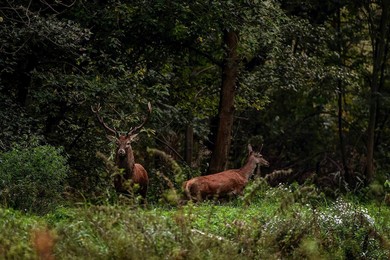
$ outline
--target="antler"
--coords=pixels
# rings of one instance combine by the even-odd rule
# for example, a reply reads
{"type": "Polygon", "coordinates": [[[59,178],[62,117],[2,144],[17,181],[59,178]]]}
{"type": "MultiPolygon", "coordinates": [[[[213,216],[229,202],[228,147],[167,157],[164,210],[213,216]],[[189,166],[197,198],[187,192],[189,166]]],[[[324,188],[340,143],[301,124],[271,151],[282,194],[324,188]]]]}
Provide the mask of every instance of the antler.
{"type": "Polygon", "coordinates": [[[126,134],[129,135],[133,135],[139,132],[140,130],[145,124],[147,122],[152,111],[152,107],[150,102],[148,102],[148,113],[144,119],[144,121],[138,126],[130,129],[128,133],[126,134]]]}
{"type": "Polygon", "coordinates": [[[99,112],[101,109],[100,103],[99,102],[96,106],[95,110],[92,105],[91,108],[92,111],[96,116],[100,123],[107,131],[112,133],[116,136],[119,136],[119,132],[114,129],[111,128],[104,123],[103,119],[99,114],[99,112]]]}

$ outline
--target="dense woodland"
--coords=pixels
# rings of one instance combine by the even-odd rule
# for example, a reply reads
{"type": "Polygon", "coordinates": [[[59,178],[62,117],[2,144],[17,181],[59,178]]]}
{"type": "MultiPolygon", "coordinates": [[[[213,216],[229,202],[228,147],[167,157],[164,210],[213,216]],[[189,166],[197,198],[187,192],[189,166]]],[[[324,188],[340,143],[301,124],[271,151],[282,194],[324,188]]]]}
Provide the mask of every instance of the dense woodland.
{"type": "Polygon", "coordinates": [[[388,259],[390,252],[390,148],[390,2],[383,0],[346,0],[186,1],[64,0],[48,1],[2,0],[0,4],[0,189],[0,259],[50,259],[55,254],[61,259],[233,259],[388,259]],[[224,203],[181,204],[182,183],[193,177],[241,167],[247,158],[248,144],[260,151],[270,165],[257,170],[243,196],[224,203]],[[124,133],[145,122],[133,146],[135,160],[147,169],[150,179],[146,209],[136,206],[114,192],[112,177],[119,171],[113,165],[115,144],[106,139],[106,132],[92,110],[100,106],[100,114],[108,126],[124,133]],[[148,106],[150,101],[152,111],[147,122],[148,106]]]}
{"type": "MultiPolygon", "coordinates": [[[[246,158],[246,144],[263,145],[262,152],[271,165],[262,175],[276,171],[289,173],[276,175],[273,183],[310,181],[333,190],[344,191],[356,190],[377,181],[382,185],[389,176],[389,54],[389,4],[385,1],[134,1],[4,1],[0,8],[0,39],[1,151],[6,152],[16,147],[32,147],[44,144],[62,148],[71,169],[67,179],[69,187],[91,193],[99,185],[104,167],[102,159],[96,157],[96,151],[108,156],[112,148],[90,110],[91,105],[101,104],[105,121],[120,131],[125,131],[140,122],[147,111],[147,103],[151,102],[154,112],[135,145],[136,160],[144,163],[154,174],[163,167],[157,155],[146,151],[151,148],[169,155],[180,165],[188,170],[187,177],[240,167],[246,158]]],[[[171,169],[162,169],[170,179],[171,169]]]]}

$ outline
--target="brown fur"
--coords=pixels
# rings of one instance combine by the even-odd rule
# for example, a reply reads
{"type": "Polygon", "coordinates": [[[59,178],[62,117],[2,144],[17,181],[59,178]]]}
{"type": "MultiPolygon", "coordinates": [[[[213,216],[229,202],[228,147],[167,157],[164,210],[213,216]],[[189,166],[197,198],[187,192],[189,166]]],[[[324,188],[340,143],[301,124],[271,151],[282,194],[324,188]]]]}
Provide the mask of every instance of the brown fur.
{"type": "Polygon", "coordinates": [[[252,147],[248,145],[249,155],[246,163],[241,169],[231,169],[219,173],[203,176],[196,177],[183,183],[184,192],[188,199],[196,201],[207,199],[220,198],[241,195],[250,177],[253,173],[257,165],[258,164],[268,166],[269,164],[262,156],[260,153],[256,153],[252,151],[252,147]]]}
{"type": "Polygon", "coordinates": [[[120,170],[123,169],[123,173],[115,176],[114,181],[114,185],[117,192],[124,193],[130,193],[130,189],[137,185],[139,186],[135,191],[142,196],[145,201],[146,197],[149,180],[147,172],[141,164],[135,163],[133,151],[130,144],[134,137],[135,136],[122,135],[116,138],[117,147],[116,156],[116,165],[120,170]]]}
{"type": "Polygon", "coordinates": [[[39,259],[46,260],[54,260],[55,258],[53,253],[56,240],[54,235],[50,230],[46,228],[46,229],[33,230],[32,235],[32,240],[33,246],[37,254],[39,259]]]}

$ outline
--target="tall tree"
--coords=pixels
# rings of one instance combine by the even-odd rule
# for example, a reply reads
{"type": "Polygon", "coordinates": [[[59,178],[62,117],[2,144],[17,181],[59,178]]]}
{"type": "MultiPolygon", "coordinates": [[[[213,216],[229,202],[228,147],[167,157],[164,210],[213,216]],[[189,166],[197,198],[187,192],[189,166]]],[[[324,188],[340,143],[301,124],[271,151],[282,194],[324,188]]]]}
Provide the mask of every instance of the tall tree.
{"type": "Polygon", "coordinates": [[[367,132],[367,146],[366,169],[366,176],[367,182],[371,182],[373,179],[375,174],[374,163],[374,158],[376,134],[378,107],[380,91],[383,86],[386,66],[386,63],[389,45],[389,39],[390,30],[389,32],[390,18],[390,3],[386,0],[382,0],[379,5],[379,10],[376,1],[368,1],[364,7],[367,13],[371,40],[373,50],[372,71],[370,83],[369,112],[369,118],[367,132]]]}
{"type": "Polygon", "coordinates": [[[284,15],[280,10],[278,5],[272,1],[254,3],[256,2],[237,1],[224,3],[219,10],[220,23],[222,43],[224,47],[224,55],[221,67],[222,79],[219,92],[219,103],[217,119],[217,127],[214,134],[214,143],[211,160],[209,166],[208,173],[213,173],[225,170],[229,158],[236,107],[236,102],[238,91],[240,86],[247,90],[247,95],[241,98],[240,106],[248,107],[252,106],[261,109],[265,96],[260,97],[256,94],[262,86],[257,87],[255,82],[248,83],[244,77],[244,72],[251,74],[259,67],[263,65],[267,59],[268,53],[280,51],[278,44],[274,44],[279,41],[281,21],[287,22],[284,15]],[[247,98],[246,102],[241,102],[247,98]]]}
{"type": "Polygon", "coordinates": [[[238,72],[239,61],[237,51],[239,40],[239,33],[234,31],[229,31],[225,30],[223,36],[224,40],[223,42],[226,46],[226,52],[222,67],[222,82],[220,92],[220,97],[218,119],[218,125],[214,149],[212,155],[208,172],[213,173],[219,172],[225,170],[228,159],[232,135],[234,109],[234,102],[236,90],[236,84],[238,72]]]}

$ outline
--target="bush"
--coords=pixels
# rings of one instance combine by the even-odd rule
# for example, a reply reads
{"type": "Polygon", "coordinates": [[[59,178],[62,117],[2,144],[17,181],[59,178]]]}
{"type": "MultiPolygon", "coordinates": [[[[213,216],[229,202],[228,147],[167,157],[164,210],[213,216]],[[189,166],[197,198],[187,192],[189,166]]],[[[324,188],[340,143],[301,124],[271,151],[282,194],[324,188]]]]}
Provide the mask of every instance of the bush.
{"type": "Polygon", "coordinates": [[[25,149],[15,149],[0,155],[0,203],[5,206],[25,211],[39,214],[43,214],[48,212],[56,206],[61,200],[61,193],[64,187],[63,184],[68,170],[67,161],[65,157],[61,155],[62,150],[51,146],[39,146],[35,148],[25,149]]]}

